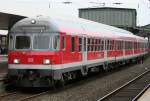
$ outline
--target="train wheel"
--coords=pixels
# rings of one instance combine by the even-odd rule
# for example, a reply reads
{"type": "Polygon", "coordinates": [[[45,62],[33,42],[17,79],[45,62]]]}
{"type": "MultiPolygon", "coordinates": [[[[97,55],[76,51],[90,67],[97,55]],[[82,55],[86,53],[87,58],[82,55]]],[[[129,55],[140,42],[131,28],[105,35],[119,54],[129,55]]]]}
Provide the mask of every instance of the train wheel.
{"type": "Polygon", "coordinates": [[[85,66],[83,66],[81,70],[82,76],[86,76],[88,73],[88,68],[85,66]]]}
{"type": "Polygon", "coordinates": [[[56,89],[55,84],[55,80],[53,79],[48,79],[49,85],[53,87],[55,89],[56,89]]]}
{"type": "Polygon", "coordinates": [[[108,70],[109,72],[109,68],[108,63],[104,63],[103,68],[103,70],[107,72],[108,70]]]}
{"type": "Polygon", "coordinates": [[[65,84],[65,82],[63,76],[62,76],[60,80],[55,80],[55,88],[64,88],[65,84]]]}

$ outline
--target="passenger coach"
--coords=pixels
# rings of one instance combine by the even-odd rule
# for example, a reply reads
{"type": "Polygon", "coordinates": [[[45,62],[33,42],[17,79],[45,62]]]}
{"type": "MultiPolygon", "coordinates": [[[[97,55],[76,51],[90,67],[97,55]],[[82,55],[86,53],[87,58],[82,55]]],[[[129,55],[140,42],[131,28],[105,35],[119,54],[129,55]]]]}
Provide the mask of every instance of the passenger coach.
{"type": "Polygon", "coordinates": [[[125,63],[130,62],[133,60],[137,60],[145,55],[148,51],[147,44],[147,40],[141,37],[136,36],[129,32],[121,29],[87,20],[81,19],[70,19],[56,18],[50,17],[48,18],[38,17],[36,18],[26,18],[20,21],[13,26],[9,33],[9,50],[8,61],[9,65],[8,70],[8,78],[14,85],[24,87],[45,87],[50,86],[59,82],[64,83],[62,82],[77,78],[80,75],[84,76],[91,72],[96,72],[102,69],[107,70],[111,68],[115,65],[119,63],[125,63]]]}

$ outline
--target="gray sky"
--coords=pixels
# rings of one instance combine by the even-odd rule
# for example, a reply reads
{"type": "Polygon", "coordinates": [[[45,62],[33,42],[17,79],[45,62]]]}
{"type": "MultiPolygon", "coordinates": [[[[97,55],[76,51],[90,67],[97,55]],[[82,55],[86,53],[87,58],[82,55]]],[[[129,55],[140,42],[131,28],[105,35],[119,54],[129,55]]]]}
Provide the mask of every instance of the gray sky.
{"type": "Polygon", "coordinates": [[[138,26],[142,26],[150,23],[150,4],[149,0],[3,0],[3,1],[1,0],[0,7],[0,12],[5,12],[14,14],[18,14],[27,16],[31,17],[39,15],[50,16],[57,16],[74,17],[78,17],[78,8],[95,7],[95,6],[100,7],[104,6],[101,3],[105,2],[105,7],[116,7],[129,8],[133,8],[137,9],[137,24],[138,26]],[[73,2],[70,4],[65,4],[61,2],[68,1],[73,2]],[[124,3],[120,5],[118,5],[112,4],[117,2],[124,3]],[[90,2],[96,2],[94,3],[88,3],[90,2]]]}

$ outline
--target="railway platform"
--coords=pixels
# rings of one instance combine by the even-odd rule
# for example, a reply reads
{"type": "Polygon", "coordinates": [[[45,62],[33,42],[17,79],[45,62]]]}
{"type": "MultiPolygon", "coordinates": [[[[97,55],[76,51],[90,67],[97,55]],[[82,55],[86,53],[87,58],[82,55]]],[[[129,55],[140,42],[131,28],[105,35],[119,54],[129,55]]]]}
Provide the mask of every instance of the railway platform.
{"type": "Polygon", "coordinates": [[[150,99],[150,84],[142,90],[139,94],[140,95],[137,95],[135,99],[132,101],[149,101],[150,99]]]}
{"type": "Polygon", "coordinates": [[[6,76],[7,72],[7,68],[8,66],[7,62],[8,60],[7,55],[0,55],[0,80],[6,76]]]}
{"type": "Polygon", "coordinates": [[[0,55],[0,63],[7,62],[8,60],[8,55],[0,55]]]}
{"type": "Polygon", "coordinates": [[[8,68],[7,70],[8,66],[7,62],[8,60],[7,55],[0,55],[0,93],[4,91],[5,91],[5,87],[4,86],[3,81],[5,78],[7,74],[7,72],[8,68]]]}

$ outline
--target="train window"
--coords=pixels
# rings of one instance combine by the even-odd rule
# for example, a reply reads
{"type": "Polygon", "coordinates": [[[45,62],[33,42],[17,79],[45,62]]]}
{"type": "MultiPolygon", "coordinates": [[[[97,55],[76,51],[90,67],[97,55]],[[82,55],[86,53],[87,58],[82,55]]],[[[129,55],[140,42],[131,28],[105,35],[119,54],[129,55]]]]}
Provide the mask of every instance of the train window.
{"type": "Polygon", "coordinates": [[[119,51],[121,48],[121,41],[119,41],[119,51]]]}
{"type": "Polygon", "coordinates": [[[97,39],[97,51],[100,51],[100,39],[97,39]]]}
{"type": "Polygon", "coordinates": [[[88,38],[88,44],[90,44],[90,38],[88,38]]]}
{"type": "Polygon", "coordinates": [[[105,50],[107,50],[107,40],[105,40],[104,43],[105,50]]]}
{"type": "Polygon", "coordinates": [[[36,49],[49,49],[50,37],[51,36],[45,35],[35,35],[34,37],[33,44],[33,48],[36,49]]]}
{"type": "Polygon", "coordinates": [[[94,46],[92,44],[91,47],[91,51],[93,51],[94,46]]]}
{"type": "Polygon", "coordinates": [[[92,37],[91,42],[91,46],[90,44],[91,48],[91,51],[94,51],[94,39],[92,37]]]}
{"type": "Polygon", "coordinates": [[[123,41],[121,41],[121,51],[123,48],[123,41]]]}
{"type": "Polygon", "coordinates": [[[82,38],[78,38],[78,46],[79,44],[78,50],[79,52],[82,51],[82,38]]]}
{"type": "Polygon", "coordinates": [[[95,43],[96,44],[98,44],[98,39],[94,39],[96,40],[95,43]]]}
{"type": "Polygon", "coordinates": [[[101,50],[104,50],[104,42],[105,41],[101,40],[101,50]]]}
{"type": "Polygon", "coordinates": [[[137,48],[137,42],[135,42],[135,46],[134,46],[136,50],[137,48]]]}
{"type": "Polygon", "coordinates": [[[123,48],[123,41],[121,41],[121,51],[123,48]]]}
{"type": "Polygon", "coordinates": [[[118,50],[122,49],[121,48],[121,41],[118,41],[118,50]]]}
{"type": "Polygon", "coordinates": [[[86,38],[84,38],[84,51],[86,51],[86,38]]]}
{"type": "Polygon", "coordinates": [[[112,40],[112,47],[111,45],[113,51],[114,49],[114,40],[112,40]]]}
{"type": "Polygon", "coordinates": [[[92,44],[94,44],[94,37],[92,40],[92,44]]]}
{"type": "Polygon", "coordinates": [[[98,41],[100,40],[96,39],[95,46],[95,51],[98,51],[98,47],[99,45],[98,41]]]}
{"type": "Polygon", "coordinates": [[[62,36],[62,49],[66,48],[65,47],[65,38],[66,37],[62,36]]]}
{"type": "Polygon", "coordinates": [[[114,46],[114,40],[112,40],[111,46],[111,50],[113,50],[114,46]]]}
{"type": "Polygon", "coordinates": [[[90,38],[88,38],[88,46],[87,44],[88,48],[88,51],[90,51],[90,38]]]}
{"type": "Polygon", "coordinates": [[[110,40],[109,49],[112,50],[112,40],[110,40]]]}
{"type": "Polygon", "coordinates": [[[92,37],[90,40],[90,51],[94,50],[91,48],[93,47],[92,42],[92,37]]]}
{"type": "Polygon", "coordinates": [[[13,36],[11,34],[9,37],[9,50],[12,50],[13,48],[13,36]]]}
{"type": "Polygon", "coordinates": [[[31,44],[30,36],[16,36],[15,48],[18,49],[29,49],[31,44]]]}
{"type": "Polygon", "coordinates": [[[96,48],[93,50],[97,51],[97,44],[96,43],[94,47],[96,48]]]}
{"type": "Polygon", "coordinates": [[[92,40],[94,41],[92,45],[93,45],[93,51],[95,51],[95,39],[92,40]]]}
{"type": "Polygon", "coordinates": [[[132,49],[132,42],[130,42],[130,48],[128,49],[132,49]]]}
{"type": "Polygon", "coordinates": [[[54,36],[53,41],[53,47],[55,50],[59,50],[60,44],[60,39],[59,35],[55,35],[57,36],[54,36]]]}
{"type": "Polygon", "coordinates": [[[110,50],[112,50],[112,40],[110,40],[110,50]]]}
{"type": "Polygon", "coordinates": [[[107,42],[107,50],[109,50],[109,44],[110,44],[108,39],[107,42]]]}
{"type": "Polygon", "coordinates": [[[79,38],[79,44],[82,44],[82,38],[79,38]]]}
{"type": "Polygon", "coordinates": [[[127,42],[125,40],[125,49],[127,49],[127,42]]]}
{"type": "Polygon", "coordinates": [[[126,42],[126,49],[129,49],[129,42],[126,42]]]}
{"type": "Polygon", "coordinates": [[[119,50],[119,41],[116,41],[116,49],[119,50]]]}
{"type": "Polygon", "coordinates": [[[71,52],[74,52],[75,50],[75,37],[71,37],[71,52]]]}
{"type": "Polygon", "coordinates": [[[116,50],[118,50],[118,41],[116,41],[116,50]]]}
{"type": "Polygon", "coordinates": [[[129,44],[130,43],[126,42],[126,49],[129,49],[129,44]]]}

